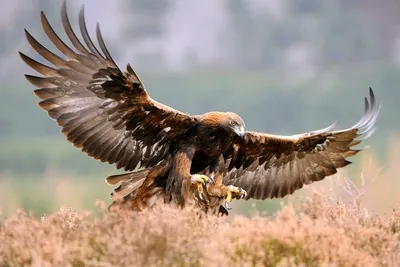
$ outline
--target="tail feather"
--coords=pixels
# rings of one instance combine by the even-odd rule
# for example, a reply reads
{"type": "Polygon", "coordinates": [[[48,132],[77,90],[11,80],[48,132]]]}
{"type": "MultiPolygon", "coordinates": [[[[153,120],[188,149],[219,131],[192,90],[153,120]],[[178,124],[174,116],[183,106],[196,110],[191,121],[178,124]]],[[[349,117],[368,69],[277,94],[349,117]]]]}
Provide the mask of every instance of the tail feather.
{"type": "Polygon", "coordinates": [[[167,161],[166,161],[151,168],[139,170],[129,173],[110,176],[106,178],[106,182],[111,185],[119,185],[111,194],[111,198],[113,201],[109,207],[109,211],[119,211],[125,209],[138,211],[153,206],[157,200],[164,198],[163,192],[165,192],[165,185],[161,182],[167,179],[167,176],[169,165],[167,161]]]}
{"type": "Polygon", "coordinates": [[[125,197],[135,192],[143,183],[147,176],[148,172],[148,170],[141,170],[139,171],[133,172],[125,174],[113,175],[106,178],[106,182],[111,185],[115,185],[119,183],[121,184],[111,193],[111,196],[112,200],[116,201],[117,200],[121,200],[125,197]]]}

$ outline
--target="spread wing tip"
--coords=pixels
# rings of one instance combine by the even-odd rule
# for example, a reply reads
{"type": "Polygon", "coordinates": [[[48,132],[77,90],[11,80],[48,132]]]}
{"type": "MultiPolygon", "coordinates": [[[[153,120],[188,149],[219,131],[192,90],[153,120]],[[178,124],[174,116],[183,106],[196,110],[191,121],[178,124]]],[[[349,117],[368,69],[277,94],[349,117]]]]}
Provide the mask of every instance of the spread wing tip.
{"type": "Polygon", "coordinates": [[[87,30],[85,15],[85,8],[83,4],[79,12],[79,25],[82,37],[83,37],[84,41],[89,49],[93,54],[99,57],[104,59],[104,58],[98,50],[91,39],[89,34],[87,30]]]}
{"type": "Polygon", "coordinates": [[[369,98],[365,97],[364,100],[364,113],[360,120],[354,125],[350,128],[346,130],[340,130],[333,133],[337,133],[347,131],[352,131],[356,130],[358,137],[364,136],[358,140],[363,140],[371,136],[374,132],[376,128],[375,125],[379,116],[380,111],[382,104],[382,100],[377,104],[376,98],[372,88],[369,86],[369,98]]]}
{"type": "Polygon", "coordinates": [[[111,55],[108,50],[105,44],[101,31],[99,22],[97,22],[96,25],[96,33],[98,42],[101,49],[106,58],[107,59],[115,66],[117,66],[111,55]]]}
{"type": "Polygon", "coordinates": [[[365,139],[371,136],[374,132],[376,128],[375,125],[381,109],[382,102],[379,102],[379,104],[377,104],[375,95],[371,87],[369,87],[369,99],[370,100],[366,99],[365,106],[365,110],[363,118],[354,128],[358,128],[359,133],[357,134],[361,135],[365,135],[364,138],[365,139]]]}

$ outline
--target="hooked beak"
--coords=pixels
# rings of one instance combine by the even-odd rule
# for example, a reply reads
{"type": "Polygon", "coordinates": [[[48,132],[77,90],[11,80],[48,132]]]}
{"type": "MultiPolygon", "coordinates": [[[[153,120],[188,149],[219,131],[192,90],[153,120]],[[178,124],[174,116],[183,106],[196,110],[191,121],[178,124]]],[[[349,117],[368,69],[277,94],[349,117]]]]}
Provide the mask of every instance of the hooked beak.
{"type": "Polygon", "coordinates": [[[245,133],[245,130],[243,126],[239,126],[241,127],[234,127],[233,130],[238,136],[243,137],[245,133]]]}

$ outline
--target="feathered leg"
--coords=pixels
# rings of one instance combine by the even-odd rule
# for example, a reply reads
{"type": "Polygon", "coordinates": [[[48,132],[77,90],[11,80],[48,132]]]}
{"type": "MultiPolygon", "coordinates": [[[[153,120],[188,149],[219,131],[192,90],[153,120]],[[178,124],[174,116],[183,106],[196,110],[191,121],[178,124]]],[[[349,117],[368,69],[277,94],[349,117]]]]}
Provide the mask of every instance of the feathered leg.
{"type": "Polygon", "coordinates": [[[223,185],[223,174],[227,172],[226,168],[225,161],[222,154],[216,163],[213,168],[208,170],[209,176],[214,178],[214,182],[207,184],[207,197],[206,204],[211,210],[215,211],[220,212],[221,208],[220,206],[224,201],[224,208],[229,211],[229,202],[230,204],[233,198],[237,199],[246,198],[247,193],[244,189],[230,185],[223,185]]]}
{"type": "Polygon", "coordinates": [[[238,199],[246,198],[247,194],[247,193],[244,189],[230,185],[225,185],[222,183],[223,179],[223,175],[219,173],[217,173],[214,178],[214,183],[210,183],[207,188],[207,192],[210,197],[213,198],[218,198],[222,200],[224,199],[225,201],[224,205],[227,210],[231,209],[229,206],[233,198],[238,199]]]}
{"type": "Polygon", "coordinates": [[[190,171],[192,163],[193,156],[196,148],[193,146],[191,147],[186,147],[180,151],[178,151],[172,161],[171,171],[168,176],[168,180],[166,186],[166,190],[167,194],[171,194],[176,202],[179,206],[192,205],[196,203],[196,196],[202,200],[204,200],[203,193],[203,187],[213,179],[203,174],[191,174],[190,171]]]}

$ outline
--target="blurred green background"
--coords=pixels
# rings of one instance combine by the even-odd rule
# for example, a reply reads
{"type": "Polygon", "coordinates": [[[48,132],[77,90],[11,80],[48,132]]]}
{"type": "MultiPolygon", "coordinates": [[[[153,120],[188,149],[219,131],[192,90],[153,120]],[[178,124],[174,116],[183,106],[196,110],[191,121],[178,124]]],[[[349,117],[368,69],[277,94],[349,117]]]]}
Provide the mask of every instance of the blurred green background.
{"type": "MultiPolygon", "coordinates": [[[[358,178],[372,163],[377,166],[371,172],[375,172],[385,165],[387,175],[381,181],[389,186],[380,188],[382,195],[388,195],[386,190],[396,184],[399,168],[395,162],[400,147],[395,136],[399,130],[400,94],[400,2],[396,0],[373,1],[369,0],[186,0],[166,0],[162,1],[130,0],[110,1],[83,0],[67,1],[70,18],[76,27],[79,7],[84,2],[89,32],[94,34],[95,24],[99,20],[108,49],[122,69],[130,62],[144,82],[150,95],[156,100],[188,113],[197,114],[215,110],[236,112],[244,119],[248,130],[265,131],[278,134],[294,134],[324,127],[339,120],[339,127],[347,127],[358,121],[363,111],[363,97],[367,95],[369,85],[374,89],[378,99],[384,101],[376,133],[363,144],[371,146],[371,153],[354,158],[355,164],[347,169],[349,178],[358,178]]],[[[104,177],[117,172],[113,166],[93,160],[67,142],[54,121],[37,107],[38,100],[32,92],[34,88],[24,79],[23,74],[33,72],[18,58],[18,50],[41,60],[27,44],[23,29],[27,29],[40,41],[54,51],[54,47],[46,38],[40,27],[39,11],[44,10],[55,30],[66,40],[61,24],[60,11],[62,1],[46,0],[1,0],[3,6],[0,15],[0,208],[6,214],[20,207],[41,214],[56,210],[63,204],[79,209],[95,210],[95,200],[100,199],[108,203],[112,188],[104,183],[104,177]]],[[[274,211],[278,208],[280,200],[257,202],[256,207],[260,210],[274,211]]],[[[248,214],[254,202],[235,203],[235,212],[248,214]]],[[[395,192],[382,206],[387,207],[400,199],[395,192]]],[[[304,195],[301,190],[294,195],[304,195]]]]}

